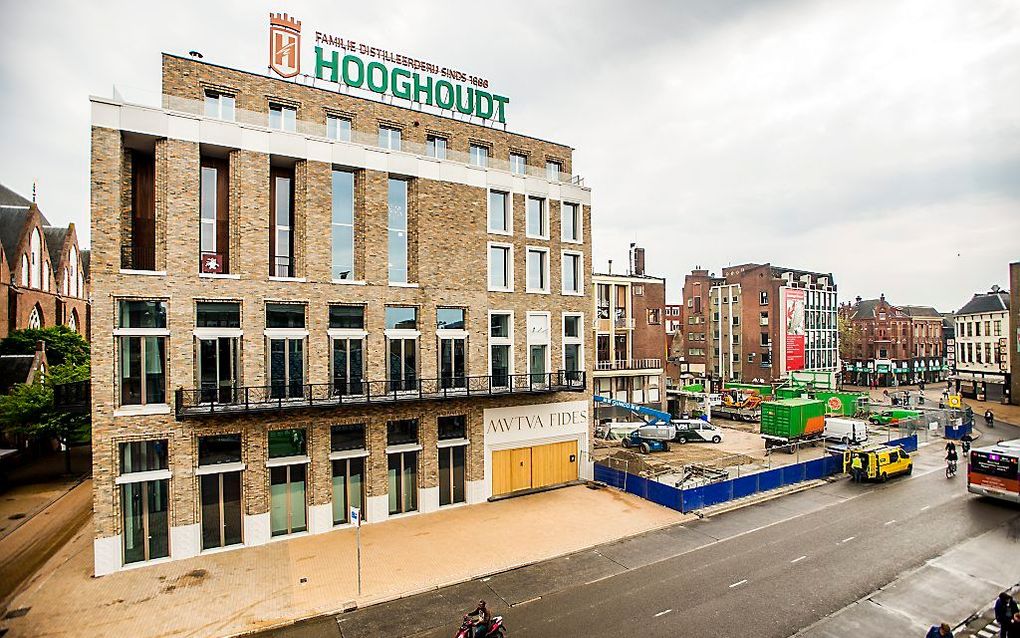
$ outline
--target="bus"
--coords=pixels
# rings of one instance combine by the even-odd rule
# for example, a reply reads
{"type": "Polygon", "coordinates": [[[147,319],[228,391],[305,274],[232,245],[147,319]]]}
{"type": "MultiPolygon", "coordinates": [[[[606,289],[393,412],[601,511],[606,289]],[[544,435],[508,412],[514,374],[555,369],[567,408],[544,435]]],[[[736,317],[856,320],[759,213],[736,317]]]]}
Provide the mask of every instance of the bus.
{"type": "Polygon", "coordinates": [[[1020,438],[1015,440],[1000,442],[994,445],[971,450],[968,472],[968,492],[1013,502],[1020,503],[1020,442],[1020,438]]]}

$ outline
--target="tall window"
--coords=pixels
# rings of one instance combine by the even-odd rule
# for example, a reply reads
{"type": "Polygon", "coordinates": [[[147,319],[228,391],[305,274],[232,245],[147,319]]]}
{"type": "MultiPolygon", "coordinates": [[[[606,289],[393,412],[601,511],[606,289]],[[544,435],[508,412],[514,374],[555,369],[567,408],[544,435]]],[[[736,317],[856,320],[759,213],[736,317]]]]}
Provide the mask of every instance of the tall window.
{"type": "Polygon", "coordinates": [[[466,419],[465,415],[439,417],[437,425],[438,429],[438,454],[440,506],[465,502],[465,472],[466,450],[468,445],[466,419]]]}
{"type": "Polygon", "coordinates": [[[494,291],[513,292],[513,277],[512,246],[507,244],[495,244],[489,243],[489,250],[488,271],[489,290],[494,291]]]}
{"type": "Polygon", "coordinates": [[[214,91],[206,91],[205,95],[204,110],[205,116],[231,121],[235,121],[235,96],[214,91]]]}
{"type": "Polygon", "coordinates": [[[525,155],[517,153],[510,153],[509,158],[510,169],[513,174],[522,175],[526,174],[527,157],[525,155]]]}
{"type": "Polygon", "coordinates": [[[548,250],[541,248],[527,248],[527,292],[549,292],[549,275],[548,250]]]}
{"type": "Polygon", "coordinates": [[[439,159],[447,159],[447,140],[446,138],[434,135],[428,135],[426,141],[426,154],[427,156],[439,159]]]}
{"type": "Polygon", "coordinates": [[[296,109],[292,107],[271,104],[269,108],[269,125],[270,129],[292,132],[296,131],[296,109]]]}
{"type": "Polygon", "coordinates": [[[37,289],[41,287],[42,261],[41,246],[41,236],[37,227],[32,232],[30,240],[30,286],[37,289]]]}
{"type": "Polygon", "coordinates": [[[389,391],[403,391],[417,389],[417,369],[416,365],[417,353],[417,307],[387,306],[386,311],[386,338],[389,391]]]}
{"type": "Polygon", "coordinates": [[[580,372],[584,370],[583,349],[583,314],[563,314],[564,369],[567,373],[567,380],[572,382],[580,380],[580,372]]]}
{"type": "Polygon", "coordinates": [[[512,370],[512,348],[513,344],[512,331],[512,314],[508,312],[498,312],[492,311],[489,316],[489,346],[490,350],[489,365],[489,371],[493,387],[509,387],[512,370]]]}
{"type": "Polygon", "coordinates": [[[238,379],[240,344],[240,304],[233,302],[198,302],[196,309],[196,338],[198,345],[198,378],[202,402],[233,403],[236,399],[238,379]]]}
{"type": "Polygon", "coordinates": [[[597,319],[610,319],[610,284],[598,284],[596,289],[597,293],[597,319]]]}
{"type": "Polygon", "coordinates": [[[364,342],[367,334],[364,329],[364,306],[344,305],[331,305],[329,309],[329,333],[332,345],[332,357],[331,361],[333,392],[339,395],[351,394],[356,395],[364,394],[365,389],[363,381],[364,367],[364,342]]]}
{"type": "Polygon", "coordinates": [[[577,243],[581,241],[581,227],[580,208],[578,204],[570,202],[563,202],[561,206],[561,240],[568,242],[577,243]]]}
{"type": "Polygon", "coordinates": [[[331,222],[332,236],[332,280],[347,280],[354,279],[354,174],[348,171],[332,170],[332,218],[331,222]]]}
{"type": "Polygon", "coordinates": [[[307,468],[308,464],[306,430],[300,428],[269,431],[268,436],[268,462],[270,477],[270,520],[272,536],[276,536],[307,531],[307,509],[306,490],[307,468]]]}
{"type": "Polygon", "coordinates": [[[549,344],[550,340],[549,317],[548,313],[528,313],[527,317],[528,365],[531,385],[545,384],[548,380],[547,374],[549,366],[549,344]]]}
{"type": "Polygon", "coordinates": [[[242,473],[241,434],[223,434],[198,437],[198,466],[197,471],[201,503],[201,529],[203,550],[242,543],[241,477],[242,473]]]}
{"type": "Polygon", "coordinates": [[[166,306],[164,301],[149,301],[121,300],[119,304],[117,337],[119,341],[120,405],[166,404],[166,341],[169,334],[166,321],[166,306]]]}
{"type": "Polygon", "coordinates": [[[439,366],[442,388],[464,388],[466,384],[466,350],[467,333],[465,329],[465,310],[461,308],[437,308],[437,337],[439,349],[439,366]]]}
{"type": "Polygon", "coordinates": [[[562,172],[562,164],[557,161],[547,160],[546,165],[547,180],[552,181],[560,181],[560,175],[562,172]]]}
{"type": "Polygon", "coordinates": [[[476,144],[470,144],[469,151],[469,164],[474,166],[483,167],[488,167],[489,148],[485,146],[476,144]]]}
{"type": "Polygon", "coordinates": [[[545,198],[528,197],[527,208],[526,235],[530,237],[548,239],[548,221],[545,198]]]}
{"type": "Polygon", "coordinates": [[[301,304],[286,304],[266,303],[266,328],[265,332],[268,343],[269,361],[270,393],[272,398],[292,398],[304,396],[304,350],[308,332],[305,328],[305,306],[301,304]]]}
{"type": "Polygon", "coordinates": [[[39,305],[38,303],[33,308],[29,316],[27,327],[30,329],[37,329],[42,328],[43,323],[39,305]]]}
{"type": "Polygon", "coordinates": [[[562,254],[562,294],[583,295],[583,284],[582,253],[564,251],[562,254]]]}
{"type": "Polygon", "coordinates": [[[270,231],[270,275],[281,277],[293,277],[295,272],[293,259],[294,249],[293,227],[294,223],[294,209],[293,169],[276,167],[271,170],[270,207],[271,222],[270,231]]]}
{"type": "Polygon", "coordinates": [[[418,443],[418,420],[400,420],[387,422],[388,489],[389,515],[398,514],[417,510],[417,471],[418,453],[421,447],[418,443]]]}
{"type": "Polygon", "coordinates": [[[511,196],[508,192],[494,191],[489,191],[488,210],[488,232],[502,234],[512,234],[511,196]]]}
{"type": "Polygon", "coordinates": [[[408,216],[408,181],[390,178],[388,182],[388,282],[393,283],[408,283],[408,243],[407,238],[408,216]]]}
{"type": "Polygon", "coordinates": [[[332,507],[334,525],[349,523],[349,507],[362,508],[362,519],[364,520],[363,506],[365,501],[365,483],[364,479],[365,459],[368,455],[365,445],[365,424],[354,424],[350,425],[336,425],[331,428],[331,453],[333,498],[332,507]]]}
{"type": "Polygon", "coordinates": [[[200,177],[200,272],[217,274],[230,272],[229,267],[229,170],[228,161],[204,156],[201,160],[200,177]]]}
{"type": "Polygon", "coordinates": [[[329,139],[348,142],[351,141],[351,120],[347,118],[332,115],[328,115],[326,122],[326,132],[329,139]]]}
{"type": "Polygon", "coordinates": [[[147,561],[169,556],[169,520],[168,513],[170,473],[167,460],[167,439],[156,440],[121,443],[119,447],[120,473],[117,482],[120,486],[120,502],[122,518],[122,544],[124,564],[147,561]]]}
{"type": "Polygon", "coordinates": [[[401,150],[401,129],[384,126],[379,126],[379,147],[381,148],[398,151],[401,150]]]}

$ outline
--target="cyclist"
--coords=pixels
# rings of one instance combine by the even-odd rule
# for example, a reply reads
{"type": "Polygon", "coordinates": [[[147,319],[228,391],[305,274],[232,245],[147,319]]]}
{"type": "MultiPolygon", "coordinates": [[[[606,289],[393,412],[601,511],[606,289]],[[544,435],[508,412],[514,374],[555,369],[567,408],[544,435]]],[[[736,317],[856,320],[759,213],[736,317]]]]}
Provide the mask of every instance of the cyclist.
{"type": "Polygon", "coordinates": [[[955,475],[958,456],[955,444],[951,441],[948,441],[945,447],[946,451],[947,473],[947,477],[955,475]]]}

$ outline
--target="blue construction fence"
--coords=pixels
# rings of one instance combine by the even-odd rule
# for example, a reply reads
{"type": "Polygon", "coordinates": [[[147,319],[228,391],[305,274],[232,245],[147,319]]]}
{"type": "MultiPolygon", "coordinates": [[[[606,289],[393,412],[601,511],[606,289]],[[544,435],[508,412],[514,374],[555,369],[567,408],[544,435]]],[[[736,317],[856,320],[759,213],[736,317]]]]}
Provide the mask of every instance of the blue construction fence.
{"type": "MultiPolygon", "coordinates": [[[[594,465],[594,479],[663,506],[685,513],[804,481],[820,479],[843,471],[843,456],[834,454],[809,461],[793,464],[693,488],[681,489],[598,464],[594,465]]],[[[905,451],[912,452],[917,450],[917,434],[890,441],[886,445],[900,445],[905,451]]]]}
{"type": "Polygon", "coordinates": [[[964,423],[958,426],[946,425],[944,429],[945,433],[945,438],[948,439],[959,440],[965,435],[971,434],[973,427],[973,422],[968,423],[964,423]]]}

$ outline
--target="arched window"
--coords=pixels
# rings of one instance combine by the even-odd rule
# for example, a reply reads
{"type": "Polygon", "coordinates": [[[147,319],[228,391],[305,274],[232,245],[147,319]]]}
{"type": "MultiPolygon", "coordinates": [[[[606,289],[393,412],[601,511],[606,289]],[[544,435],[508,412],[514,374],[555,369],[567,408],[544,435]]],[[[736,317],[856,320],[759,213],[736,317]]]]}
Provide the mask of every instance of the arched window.
{"type": "Polygon", "coordinates": [[[73,245],[70,250],[69,258],[70,276],[70,283],[71,289],[69,293],[72,297],[78,297],[78,253],[76,248],[73,245]]]}
{"type": "Polygon", "coordinates": [[[72,330],[76,332],[78,331],[78,322],[77,311],[73,308],[72,311],[68,318],[67,326],[72,330]]]}
{"type": "Polygon", "coordinates": [[[79,271],[78,280],[78,296],[81,298],[85,298],[86,292],[84,288],[84,279],[83,274],[79,271]]]}
{"type": "Polygon", "coordinates": [[[30,241],[30,260],[31,270],[30,283],[31,287],[37,289],[41,287],[42,258],[41,253],[41,237],[38,228],[33,230],[30,241]]]}
{"type": "Polygon", "coordinates": [[[49,292],[50,284],[50,263],[43,263],[42,280],[42,290],[49,292]]]}
{"type": "Polygon", "coordinates": [[[69,273],[66,267],[63,270],[63,278],[62,295],[67,296],[69,292],[69,273]]]}
{"type": "Polygon", "coordinates": [[[42,327],[42,318],[39,306],[37,304],[32,310],[28,320],[28,328],[33,329],[37,329],[42,327]]]}
{"type": "Polygon", "coordinates": [[[23,254],[22,260],[21,273],[21,286],[27,288],[29,284],[29,260],[27,254],[23,254]]]}

